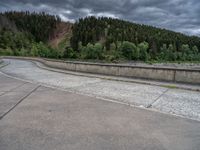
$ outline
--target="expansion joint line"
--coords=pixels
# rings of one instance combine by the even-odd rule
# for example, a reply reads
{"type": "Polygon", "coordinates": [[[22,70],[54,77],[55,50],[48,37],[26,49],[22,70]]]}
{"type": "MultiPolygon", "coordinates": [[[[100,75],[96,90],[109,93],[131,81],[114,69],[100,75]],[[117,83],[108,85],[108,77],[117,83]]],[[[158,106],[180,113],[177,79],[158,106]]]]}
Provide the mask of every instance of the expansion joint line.
{"type": "Polygon", "coordinates": [[[14,106],[1,116],[0,115],[0,120],[1,120],[13,110],[21,103],[34,92],[42,85],[39,85],[36,87],[31,91],[19,100],[19,102],[14,105],[14,106]]]}
{"type": "Polygon", "coordinates": [[[166,90],[159,96],[157,97],[159,98],[157,98],[150,104],[145,108],[151,108],[153,105],[155,103],[166,93],[170,90],[168,89],[166,90]]]}

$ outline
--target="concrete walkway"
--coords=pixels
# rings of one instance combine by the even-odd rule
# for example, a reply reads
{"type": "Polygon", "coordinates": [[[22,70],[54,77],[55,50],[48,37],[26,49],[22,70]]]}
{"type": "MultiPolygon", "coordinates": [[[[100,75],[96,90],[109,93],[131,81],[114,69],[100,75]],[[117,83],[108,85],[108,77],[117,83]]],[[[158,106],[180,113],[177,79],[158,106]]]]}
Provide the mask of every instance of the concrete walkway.
{"type": "Polygon", "coordinates": [[[115,81],[98,78],[75,75],[65,74],[42,69],[43,68],[38,68],[38,66],[31,62],[18,60],[6,60],[4,61],[11,64],[1,69],[1,71],[7,74],[12,76],[30,81],[52,87],[58,88],[72,92],[99,98],[106,100],[113,101],[135,106],[143,107],[151,110],[160,111],[166,113],[173,114],[192,119],[200,120],[200,92],[170,88],[150,85],[141,84],[125,82],[115,81]]]}
{"type": "MultiPolygon", "coordinates": [[[[0,73],[0,149],[3,150],[88,150],[160,150],[199,150],[200,144],[200,122],[160,113],[143,109],[130,107],[129,106],[101,100],[101,99],[91,97],[46,87],[36,83],[31,83],[10,78],[0,73]]],[[[16,61],[15,66],[22,63],[23,67],[21,69],[28,68],[33,64],[29,63],[16,61]]],[[[32,76],[36,78],[35,72],[41,73],[41,70],[32,70],[32,76]]],[[[50,73],[42,77],[41,81],[48,79],[50,75],[50,73]]],[[[19,67],[13,69],[17,72],[22,72],[19,67]]],[[[72,85],[75,87],[82,84],[82,82],[80,82],[72,85]]],[[[87,85],[93,84],[86,79],[87,85]]],[[[28,75],[30,71],[26,70],[28,75]]],[[[11,65],[7,67],[13,67],[11,65]]]]}
{"type": "Polygon", "coordinates": [[[55,68],[49,67],[41,63],[36,61],[31,61],[38,67],[42,69],[43,69],[55,72],[73,75],[80,76],[95,78],[105,79],[106,80],[119,81],[133,83],[143,84],[147,85],[151,85],[163,87],[172,88],[181,89],[185,90],[198,91],[200,92],[200,85],[196,84],[192,84],[178,83],[172,82],[158,81],[145,79],[133,78],[122,77],[116,76],[112,76],[99,74],[95,74],[80,72],[78,72],[66,70],[55,68]]]}

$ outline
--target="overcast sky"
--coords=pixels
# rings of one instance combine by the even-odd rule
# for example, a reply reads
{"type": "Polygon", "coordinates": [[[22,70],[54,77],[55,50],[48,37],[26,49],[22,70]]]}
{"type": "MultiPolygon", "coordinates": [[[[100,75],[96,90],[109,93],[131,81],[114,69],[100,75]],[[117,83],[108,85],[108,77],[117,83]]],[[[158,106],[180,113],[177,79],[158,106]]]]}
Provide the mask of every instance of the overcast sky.
{"type": "Polygon", "coordinates": [[[79,18],[92,15],[99,16],[104,16],[118,18],[131,21],[138,23],[146,24],[155,26],[169,29],[187,34],[200,36],[200,0],[0,0],[0,12],[11,10],[24,11],[28,10],[31,11],[44,11],[49,13],[58,15],[64,20],[73,22],[79,18]]]}

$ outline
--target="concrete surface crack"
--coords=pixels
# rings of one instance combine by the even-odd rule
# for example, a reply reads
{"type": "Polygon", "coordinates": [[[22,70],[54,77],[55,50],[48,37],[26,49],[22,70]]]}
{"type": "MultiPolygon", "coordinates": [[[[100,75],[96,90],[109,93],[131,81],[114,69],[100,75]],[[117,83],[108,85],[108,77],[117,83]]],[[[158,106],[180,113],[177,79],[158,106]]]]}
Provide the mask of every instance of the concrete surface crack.
{"type": "Polygon", "coordinates": [[[0,120],[1,120],[13,110],[21,103],[34,92],[42,85],[39,85],[36,87],[23,97],[17,102],[19,103],[17,103],[10,109],[1,116],[0,115],[0,120]]]}
{"type": "Polygon", "coordinates": [[[157,98],[150,104],[145,108],[151,108],[153,105],[155,103],[166,93],[170,90],[168,89],[166,90],[157,98]]]}

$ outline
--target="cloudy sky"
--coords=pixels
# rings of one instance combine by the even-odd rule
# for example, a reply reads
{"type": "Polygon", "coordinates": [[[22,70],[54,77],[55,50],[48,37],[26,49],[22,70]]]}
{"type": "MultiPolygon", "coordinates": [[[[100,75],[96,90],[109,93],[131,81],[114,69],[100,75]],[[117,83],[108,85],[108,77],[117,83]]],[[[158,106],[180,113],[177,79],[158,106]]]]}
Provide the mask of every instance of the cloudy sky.
{"type": "Polygon", "coordinates": [[[200,0],[0,0],[0,11],[2,12],[10,10],[25,11],[25,10],[34,11],[44,11],[52,14],[56,14],[60,16],[64,20],[73,22],[79,18],[82,17],[94,15],[97,16],[104,16],[118,18],[131,21],[138,23],[146,24],[155,26],[169,29],[191,35],[196,35],[200,36],[200,0]]]}

